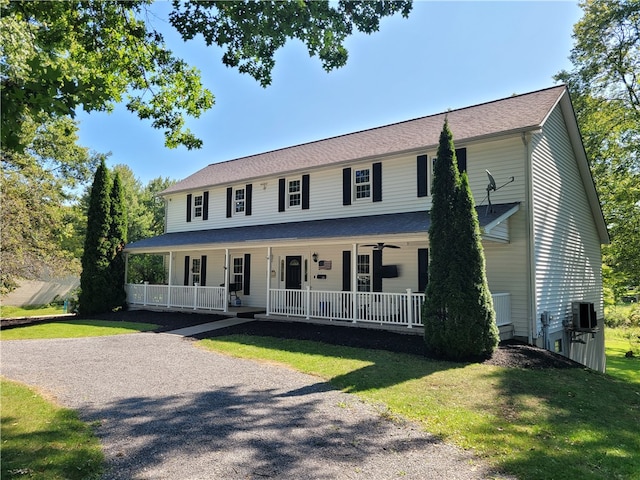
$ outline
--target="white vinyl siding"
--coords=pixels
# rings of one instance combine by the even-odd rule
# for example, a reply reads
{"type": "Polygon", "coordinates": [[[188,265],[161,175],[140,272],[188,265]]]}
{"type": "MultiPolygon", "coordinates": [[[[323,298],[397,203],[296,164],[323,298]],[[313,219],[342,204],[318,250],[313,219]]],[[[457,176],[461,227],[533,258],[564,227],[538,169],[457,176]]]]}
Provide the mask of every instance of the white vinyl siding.
{"type": "MultiPolygon", "coordinates": [[[[577,164],[559,106],[550,115],[541,135],[535,137],[533,156],[534,240],[536,279],[536,317],[539,323],[540,315],[546,311],[551,315],[550,333],[563,331],[562,322],[570,320],[571,301],[594,302],[601,326],[603,317],[600,241],[592,213],[578,169],[577,164]]],[[[596,369],[598,363],[592,360],[587,364],[596,369]]]]}
{"type": "MultiPolygon", "coordinates": [[[[364,201],[342,206],[342,166],[316,169],[310,172],[310,209],[291,208],[283,212],[278,212],[278,177],[254,179],[252,215],[226,218],[226,186],[210,187],[208,217],[206,221],[186,223],[185,213],[187,192],[170,194],[168,198],[167,233],[175,232],[234,227],[238,226],[327,219],[427,210],[431,208],[431,197],[417,197],[415,193],[416,155],[411,154],[382,159],[382,202],[364,201]]],[[[490,169],[498,184],[506,182],[512,175],[517,181],[496,192],[492,192],[492,203],[521,201],[524,194],[522,166],[522,144],[519,136],[508,139],[467,146],[467,169],[473,194],[477,204],[486,205],[486,187],[488,182],[485,169],[490,169]]],[[[351,164],[353,170],[372,168],[372,161],[351,164]]],[[[432,178],[430,170],[428,178],[432,178]]]]}

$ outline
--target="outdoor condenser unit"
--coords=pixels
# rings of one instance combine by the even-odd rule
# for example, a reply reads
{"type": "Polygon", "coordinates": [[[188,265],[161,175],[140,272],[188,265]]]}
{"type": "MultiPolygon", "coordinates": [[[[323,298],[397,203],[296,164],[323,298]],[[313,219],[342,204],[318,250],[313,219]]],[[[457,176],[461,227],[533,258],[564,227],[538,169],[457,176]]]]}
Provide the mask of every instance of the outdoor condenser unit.
{"type": "Polygon", "coordinates": [[[574,330],[590,331],[597,328],[597,320],[595,308],[593,303],[585,302],[572,302],[572,325],[574,330]]]}

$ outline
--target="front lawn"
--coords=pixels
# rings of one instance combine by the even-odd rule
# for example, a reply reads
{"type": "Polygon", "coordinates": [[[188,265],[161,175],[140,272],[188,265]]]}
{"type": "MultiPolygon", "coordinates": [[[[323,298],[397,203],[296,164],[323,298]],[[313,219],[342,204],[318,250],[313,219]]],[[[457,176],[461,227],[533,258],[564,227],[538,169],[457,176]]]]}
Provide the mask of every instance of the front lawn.
{"type": "Polygon", "coordinates": [[[45,480],[77,479],[82,480],[98,478],[103,466],[104,457],[99,442],[89,426],[80,421],[74,411],[58,407],[43,398],[33,390],[16,382],[1,380],[2,409],[1,414],[2,460],[1,465],[1,479],[35,478],[45,480]]]}
{"type": "Polygon", "coordinates": [[[536,370],[500,367],[482,364],[463,364],[430,360],[420,356],[331,345],[308,341],[241,335],[233,335],[200,341],[205,348],[230,355],[284,364],[327,381],[336,388],[356,395],[380,408],[385,417],[401,416],[419,423],[429,432],[485,458],[494,466],[523,480],[604,479],[640,480],[640,392],[638,386],[584,369],[550,369],[536,370]]]}
{"type": "Polygon", "coordinates": [[[65,338],[71,338],[114,335],[140,332],[153,330],[159,327],[154,324],[119,321],[93,320],[79,320],[59,321],[12,328],[0,331],[0,340],[40,339],[65,338]]]}
{"type": "Polygon", "coordinates": [[[37,305],[18,307],[19,306],[1,305],[0,308],[0,318],[11,318],[32,317],[52,315],[57,315],[65,313],[62,305],[51,304],[53,305],[37,305]]]}

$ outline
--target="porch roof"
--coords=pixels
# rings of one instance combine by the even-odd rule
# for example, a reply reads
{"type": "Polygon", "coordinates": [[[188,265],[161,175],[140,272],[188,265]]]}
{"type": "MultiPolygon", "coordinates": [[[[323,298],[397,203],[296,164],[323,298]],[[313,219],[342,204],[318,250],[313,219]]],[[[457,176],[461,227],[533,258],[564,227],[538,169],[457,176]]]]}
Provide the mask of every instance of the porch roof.
{"type": "MultiPolygon", "coordinates": [[[[430,212],[426,211],[400,213],[294,222],[192,231],[168,233],[135,242],[126,246],[125,251],[132,253],[159,252],[174,249],[182,250],[191,247],[200,247],[204,245],[226,245],[250,241],[259,242],[337,238],[347,238],[422,233],[427,234],[430,226],[430,212]]],[[[481,229],[505,220],[518,210],[518,203],[494,204],[490,213],[485,205],[476,207],[481,229]]]]}

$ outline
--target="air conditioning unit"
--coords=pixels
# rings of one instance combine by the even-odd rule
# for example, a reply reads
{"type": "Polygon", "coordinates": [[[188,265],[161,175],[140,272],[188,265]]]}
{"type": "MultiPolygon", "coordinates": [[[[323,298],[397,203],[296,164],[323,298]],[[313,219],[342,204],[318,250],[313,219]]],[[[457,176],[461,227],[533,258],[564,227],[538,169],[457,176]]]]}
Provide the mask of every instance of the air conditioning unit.
{"type": "Polygon", "coordinates": [[[593,303],[585,302],[572,302],[572,326],[574,330],[586,331],[590,331],[597,328],[597,320],[595,308],[593,303]]]}

